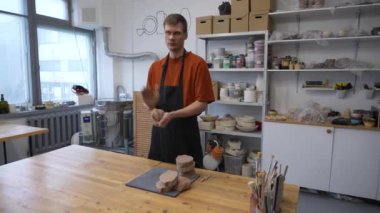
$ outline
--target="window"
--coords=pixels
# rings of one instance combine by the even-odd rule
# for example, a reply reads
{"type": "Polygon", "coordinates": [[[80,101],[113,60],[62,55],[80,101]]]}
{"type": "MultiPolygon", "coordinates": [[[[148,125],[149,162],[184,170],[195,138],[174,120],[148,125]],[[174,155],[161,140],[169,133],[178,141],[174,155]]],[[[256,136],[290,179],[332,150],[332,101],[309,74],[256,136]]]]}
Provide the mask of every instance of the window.
{"type": "Polygon", "coordinates": [[[29,101],[29,93],[28,70],[29,72],[27,37],[27,19],[23,17],[0,13],[0,65],[1,69],[0,80],[0,93],[4,94],[5,97],[8,102],[17,104],[24,103],[29,101]]]}
{"type": "Polygon", "coordinates": [[[72,100],[76,97],[71,91],[72,84],[78,84],[88,88],[91,92],[93,86],[92,82],[93,70],[93,59],[91,49],[91,39],[88,35],[88,33],[75,32],[59,29],[42,27],[38,27],[38,43],[40,67],[40,77],[42,101],[49,101],[72,100]]]}
{"type": "Polygon", "coordinates": [[[72,85],[78,84],[88,88],[91,94],[95,95],[96,86],[95,59],[95,53],[93,44],[94,38],[94,31],[76,28],[71,25],[69,15],[69,6],[72,0],[0,0],[0,52],[0,93],[4,94],[7,101],[12,104],[22,104],[26,103],[39,104],[45,101],[56,101],[56,102],[73,100],[74,96],[71,90],[72,85]]]}
{"type": "Polygon", "coordinates": [[[13,1],[5,0],[0,0],[0,10],[8,12],[17,14],[21,14],[25,15],[26,14],[26,10],[24,4],[24,0],[11,0],[13,1]]]}
{"type": "Polygon", "coordinates": [[[66,0],[35,0],[36,2],[36,12],[37,14],[51,17],[64,20],[68,20],[68,8],[67,4],[68,4],[66,0]]]}

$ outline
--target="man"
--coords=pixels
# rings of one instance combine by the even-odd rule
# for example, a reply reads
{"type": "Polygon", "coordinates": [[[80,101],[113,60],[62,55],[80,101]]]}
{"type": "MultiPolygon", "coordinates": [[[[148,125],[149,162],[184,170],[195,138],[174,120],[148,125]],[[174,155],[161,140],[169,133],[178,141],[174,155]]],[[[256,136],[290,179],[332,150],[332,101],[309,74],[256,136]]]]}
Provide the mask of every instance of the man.
{"type": "Polygon", "coordinates": [[[178,155],[185,154],[193,156],[195,162],[197,167],[202,167],[202,152],[197,117],[200,113],[206,109],[207,104],[214,101],[211,79],[206,62],[200,57],[184,49],[184,43],[187,38],[187,23],[185,18],[179,14],[172,14],[167,16],[164,21],[165,41],[169,52],[166,57],[152,64],[149,71],[147,83],[147,91],[143,92],[144,100],[148,99],[153,100],[153,104],[145,101],[146,105],[150,108],[154,122],[150,147],[149,158],[165,162],[175,163],[175,159],[178,155]]]}

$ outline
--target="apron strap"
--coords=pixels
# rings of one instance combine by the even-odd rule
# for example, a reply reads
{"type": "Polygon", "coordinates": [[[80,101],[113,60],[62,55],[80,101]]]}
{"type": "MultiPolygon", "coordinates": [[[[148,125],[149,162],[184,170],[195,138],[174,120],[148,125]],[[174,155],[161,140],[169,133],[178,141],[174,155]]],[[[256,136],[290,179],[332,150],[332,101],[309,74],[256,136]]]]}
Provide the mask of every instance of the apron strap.
{"type": "MultiPolygon", "coordinates": [[[[168,69],[169,59],[169,53],[168,53],[164,64],[162,68],[163,68],[160,84],[160,86],[164,86],[164,83],[166,78],[166,74],[168,69]]],[[[184,48],[184,52],[182,57],[182,61],[180,75],[178,86],[182,87],[183,83],[182,81],[183,77],[183,75],[185,60],[186,51],[184,48]]]]}

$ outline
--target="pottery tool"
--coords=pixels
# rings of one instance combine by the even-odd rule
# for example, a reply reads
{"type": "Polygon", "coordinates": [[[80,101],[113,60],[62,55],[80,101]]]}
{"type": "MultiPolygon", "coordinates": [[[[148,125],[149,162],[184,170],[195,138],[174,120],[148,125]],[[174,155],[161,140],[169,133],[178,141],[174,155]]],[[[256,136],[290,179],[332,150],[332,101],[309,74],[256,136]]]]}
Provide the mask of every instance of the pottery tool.
{"type": "Polygon", "coordinates": [[[274,212],[279,212],[280,210],[280,205],[282,197],[283,188],[285,179],[285,176],[284,176],[280,174],[277,178],[277,181],[274,200],[274,207],[273,205],[274,212]]]}
{"type": "Polygon", "coordinates": [[[284,176],[285,177],[287,173],[288,167],[288,165],[286,165],[284,173],[283,177],[284,176]]]}

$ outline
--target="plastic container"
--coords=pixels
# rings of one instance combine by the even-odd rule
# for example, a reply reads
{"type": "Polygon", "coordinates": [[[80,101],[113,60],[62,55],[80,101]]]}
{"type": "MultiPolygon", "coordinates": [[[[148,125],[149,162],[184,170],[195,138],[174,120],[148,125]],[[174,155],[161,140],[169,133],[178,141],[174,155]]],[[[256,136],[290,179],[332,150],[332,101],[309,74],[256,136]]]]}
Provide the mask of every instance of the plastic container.
{"type": "Polygon", "coordinates": [[[224,158],[225,172],[230,174],[234,174],[241,175],[243,162],[244,160],[244,155],[238,156],[233,156],[226,154],[223,155],[224,158]]]}
{"type": "Polygon", "coordinates": [[[255,54],[255,58],[254,56],[255,61],[259,61],[263,62],[264,60],[264,54],[255,54]]]}
{"type": "Polygon", "coordinates": [[[231,63],[230,58],[231,57],[224,57],[223,62],[223,68],[230,68],[231,63]]]}
{"type": "Polygon", "coordinates": [[[245,59],[246,68],[253,68],[255,64],[255,62],[252,58],[247,56],[245,59]]]}
{"type": "Polygon", "coordinates": [[[213,59],[213,68],[217,68],[216,69],[223,67],[222,66],[223,59],[222,59],[218,57],[217,57],[213,59]]]}

